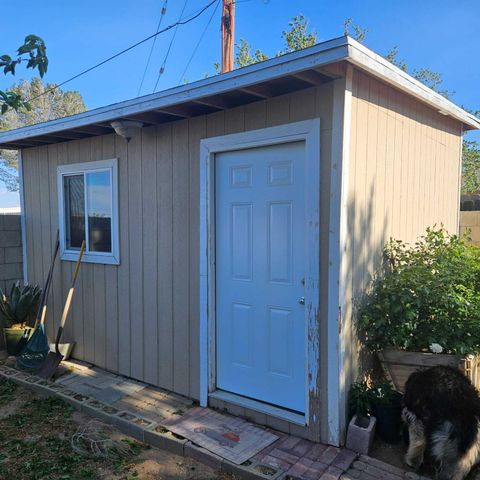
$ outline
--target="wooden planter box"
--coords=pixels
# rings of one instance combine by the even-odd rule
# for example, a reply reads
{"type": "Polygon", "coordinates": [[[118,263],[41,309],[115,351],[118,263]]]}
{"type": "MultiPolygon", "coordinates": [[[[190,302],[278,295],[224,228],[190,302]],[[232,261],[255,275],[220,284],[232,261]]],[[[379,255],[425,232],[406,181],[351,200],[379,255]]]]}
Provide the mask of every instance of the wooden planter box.
{"type": "Polygon", "coordinates": [[[476,388],[480,391],[480,356],[469,355],[464,357],[448,354],[439,354],[419,352],[411,352],[390,348],[377,353],[386,376],[393,384],[397,390],[403,393],[405,388],[405,384],[410,375],[414,372],[420,370],[424,370],[434,366],[442,365],[457,368],[465,374],[476,388]]]}

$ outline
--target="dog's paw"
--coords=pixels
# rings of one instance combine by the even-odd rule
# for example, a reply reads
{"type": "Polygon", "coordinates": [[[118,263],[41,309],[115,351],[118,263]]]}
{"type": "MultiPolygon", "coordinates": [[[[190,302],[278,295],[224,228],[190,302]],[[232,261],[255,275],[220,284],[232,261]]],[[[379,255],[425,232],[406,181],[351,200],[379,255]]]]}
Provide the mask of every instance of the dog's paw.
{"type": "Polygon", "coordinates": [[[411,457],[407,454],[404,459],[406,464],[411,468],[417,470],[419,469],[423,462],[423,457],[411,457]]]}

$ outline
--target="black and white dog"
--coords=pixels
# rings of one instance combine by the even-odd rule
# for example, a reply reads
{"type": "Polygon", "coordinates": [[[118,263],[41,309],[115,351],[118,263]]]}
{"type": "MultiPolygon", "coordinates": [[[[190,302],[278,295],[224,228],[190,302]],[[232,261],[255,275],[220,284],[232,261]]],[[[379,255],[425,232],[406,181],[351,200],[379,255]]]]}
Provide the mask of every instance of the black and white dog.
{"type": "Polygon", "coordinates": [[[439,480],[463,480],[474,466],[480,461],[480,399],[475,389],[467,378],[456,369],[439,366],[411,374],[406,384],[404,399],[403,419],[408,424],[409,438],[409,447],[404,461],[411,467],[418,468],[423,462],[425,456],[429,456],[437,470],[439,480]]]}

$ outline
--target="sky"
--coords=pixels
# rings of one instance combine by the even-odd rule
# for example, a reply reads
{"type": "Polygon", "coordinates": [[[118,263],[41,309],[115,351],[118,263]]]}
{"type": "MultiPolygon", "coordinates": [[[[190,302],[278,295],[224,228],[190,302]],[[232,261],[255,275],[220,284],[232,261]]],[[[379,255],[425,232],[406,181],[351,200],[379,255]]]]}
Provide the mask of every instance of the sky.
{"type": "MultiPolygon", "coordinates": [[[[272,57],[283,48],[282,31],[288,29],[288,22],[296,15],[303,13],[321,41],[343,35],[343,21],[351,16],[353,22],[367,29],[366,45],[380,54],[386,54],[393,46],[398,46],[400,58],[404,58],[411,69],[427,67],[443,74],[444,88],[456,92],[452,99],[456,104],[480,110],[480,62],[475,62],[479,50],[478,23],[480,16],[480,2],[476,0],[336,0],[236,0],[236,41],[242,38],[272,57]]],[[[2,0],[2,17],[11,21],[2,22],[0,33],[0,54],[15,52],[26,34],[34,33],[45,39],[50,65],[44,81],[59,83],[157,31],[163,0],[21,0],[2,0]]],[[[214,64],[220,60],[220,8],[213,6],[194,21],[178,28],[165,64],[164,73],[158,78],[159,68],[163,63],[175,29],[158,36],[140,93],[144,95],[152,92],[158,79],[157,91],[175,86],[186,81],[192,82],[214,72],[214,64]],[[191,54],[203,32],[204,36],[185,74],[183,74],[191,54]]],[[[79,91],[90,109],[137,97],[151,47],[150,41],[63,87],[79,91]]],[[[177,21],[184,8],[184,17],[202,8],[210,0],[168,0],[167,11],[162,21],[163,28],[177,21]]],[[[0,207],[18,205],[18,194],[9,194],[0,183],[0,207]]],[[[0,76],[0,89],[10,86],[14,80],[31,77],[29,71],[19,69],[16,78],[0,76]]]]}

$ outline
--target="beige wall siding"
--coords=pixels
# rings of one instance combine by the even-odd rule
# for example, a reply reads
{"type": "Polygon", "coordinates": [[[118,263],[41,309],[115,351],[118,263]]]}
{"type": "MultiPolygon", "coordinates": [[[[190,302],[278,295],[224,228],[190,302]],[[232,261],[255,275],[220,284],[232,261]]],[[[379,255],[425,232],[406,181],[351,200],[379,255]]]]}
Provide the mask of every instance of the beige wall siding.
{"type": "MultiPolygon", "coordinates": [[[[321,117],[321,203],[327,207],[321,209],[322,263],[327,262],[328,202],[329,197],[332,94],[332,83],[322,86],[213,114],[153,127],[144,128],[141,135],[132,139],[128,145],[121,137],[109,135],[23,150],[28,268],[30,281],[43,282],[52,254],[54,237],[58,224],[56,169],[58,165],[114,158],[118,158],[119,180],[120,266],[83,263],[70,317],[67,323],[65,337],[78,343],[73,356],[113,371],[196,398],[199,394],[199,145],[202,138],[254,129],[317,117],[321,117]]],[[[73,268],[73,262],[62,261],[56,268],[47,323],[48,334],[52,336],[57,327],[73,268]]],[[[326,268],[322,273],[322,292],[326,292],[326,268]]],[[[321,304],[325,316],[326,301],[321,304]]]]}
{"type": "Polygon", "coordinates": [[[470,243],[480,247],[480,211],[460,211],[459,233],[462,235],[467,234],[470,239],[470,243]]]}
{"type": "Polygon", "coordinates": [[[411,243],[430,226],[443,223],[449,231],[456,233],[458,228],[459,174],[461,151],[461,125],[398,91],[355,69],[353,79],[349,182],[348,192],[347,235],[347,254],[349,258],[349,275],[347,279],[347,324],[343,326],[347,331],[347,378],[355,377],[358,370],[355,343],[349,336],[353,334],[352,313],[364,290],[368,285],[373,272],[379,267],[383,245],[391,236],[411,243]]]}

